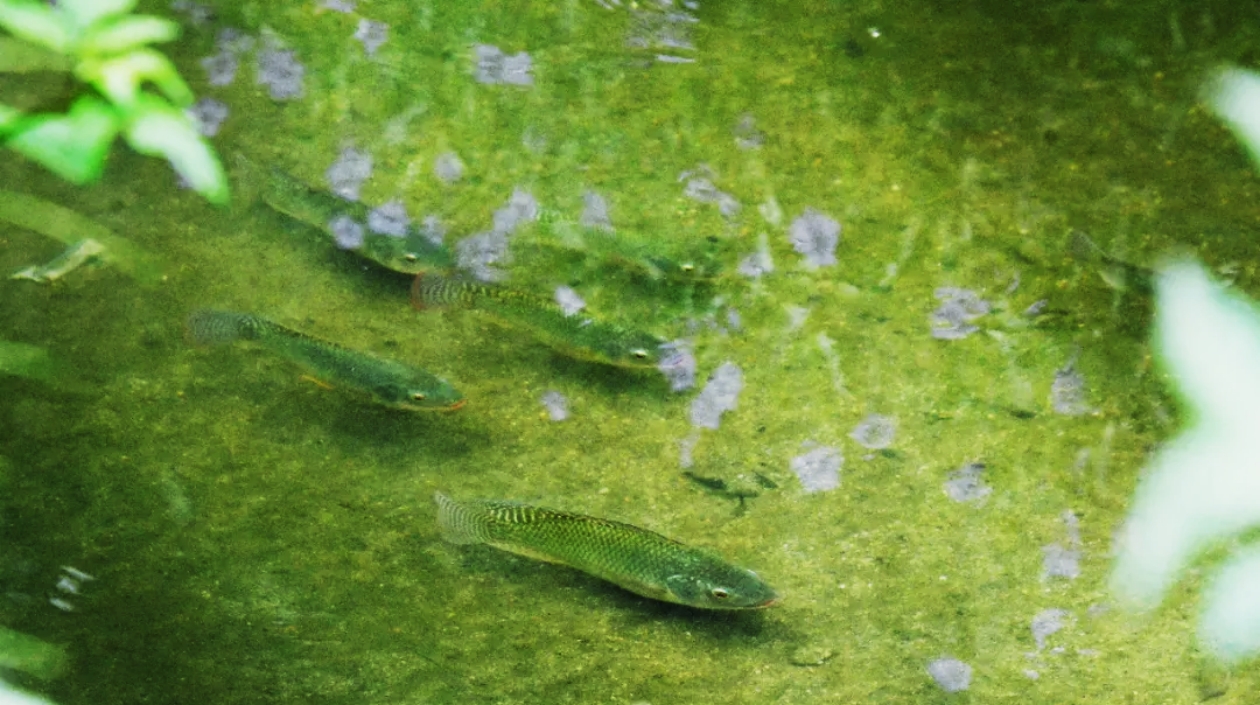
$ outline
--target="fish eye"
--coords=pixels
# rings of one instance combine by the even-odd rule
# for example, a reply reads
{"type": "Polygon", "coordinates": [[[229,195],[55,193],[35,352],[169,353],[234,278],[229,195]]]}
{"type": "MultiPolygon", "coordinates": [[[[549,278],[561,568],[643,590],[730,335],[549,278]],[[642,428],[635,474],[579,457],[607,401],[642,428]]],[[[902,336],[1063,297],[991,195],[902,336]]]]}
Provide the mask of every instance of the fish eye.
{"type": "Polygon", "coordinates": [[[637,348],[631,351],[631,356],[639,360],[643,360],[648,358],[648,352],[641,348],[637,348]]]}
{"type": "Polygon", "coordinates": [[[413,392],[410,398],[414,401],[421,402],[427,399],[427,395],[423,392],[413,392]]]}
{"type": "Polygon", "coordinates": [[[711,596],[718,600],[726,600],[729,596],[729,591],[720,587],[716,587],[718,588],[713,588],[710,592],[711,596]]]}

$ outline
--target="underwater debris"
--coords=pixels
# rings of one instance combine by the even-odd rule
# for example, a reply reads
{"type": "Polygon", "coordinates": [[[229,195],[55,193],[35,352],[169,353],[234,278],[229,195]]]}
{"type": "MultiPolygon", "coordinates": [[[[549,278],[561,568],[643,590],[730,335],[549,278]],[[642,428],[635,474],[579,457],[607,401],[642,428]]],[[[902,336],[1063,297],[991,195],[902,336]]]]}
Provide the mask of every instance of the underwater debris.
{"type": "Polygon", "coordinates": [[[216,34],[215,46],[222,52],[228,53],[239,56],[253,49],[255,44],[255,38],[233,27],[224,27],[216,34]]]}
{"type": "Polygon", "coordinates": [[[221,125],[229,113],[228,105],[214,98],[202,97],[185,110],[186,115],[190,118],[198,132],[205,137],[215,136],[218,132],[221,125]]]}
{"type": "Polygon", "coordinates": [[[941,340],[956,340],[964,338],[980,329],[970,322],[990,312],[990,304],[971,290],[954,287],[940,287],[934,291],[934,296],[943,303],[930,316],[931,334],[933,338],[941,340]]]}
{"type": "Polygon", "coordinates": [[[259,52],[257,59],[257,73],[256,84],[268,87],[271,98],[275,100],[289,100],[301,98],[304,93],[303,84],[305,68],[296,58],[296,52],[290,49],[266,48],[259,52]]]}
{"type": "Polygon", "coordinates": [[[362,43],[366,54],[370,57],[374,57],[378,49],[387,41],[389,25],[385,23],[365,18],[361,18],[355,33],[353,37],[362,43]]]}
{"type": "Polygon", "coordinates": [[[991,494],[993,488],[984,484],[981,474],[985,469],[985,464],[977,462],[966,464],[950,474],[944,485],[944,491],[954,502],[978,502],[991,494]]]}
{"type": "MultiPolygon", "coordinates": [[[[692,41],[690,25],[697,23],[699,19],[694,15],[683,10],[674,9],[672,2],[631,4],[633,22],[627,37],[627,46],[636,49],[683,51],[694,51],[695,47],[692,41]]],[[[654,58],[660,63],[692,63],[695,59],[674,54],[658,54],[654,58]]],[[[684,4],[685,9],[697,9],[698,3],[684,4]]]]}
{"type": "Polygon", "coordinates": [[[865,417],[848,436],[867,449],[877,450],[888,448],[894,439],[896,428],[896,422],[895,418],[872,413],[865,417]]]}
{"type": "Polygon", "coordinates": [[[364,242],[365,230],[363,225],[347,215],[343,214],[335,217],[328,224],[328,229],[333,235],[338,247],[349,250],[361,247],[364,242]]]}
{"type": "Polygon", "coordinates": [[[765,233],[760,233],[759,238],[758,249],[753,253],[745,257],[740,263],[737,268],[738,273],[753,279],[758,279],[763,276],[774,271],[774,266],[768,243],[768,239],[765,233]]]}
{"type": "Polygon", "coordinates": [[[566,285],[558,285],[554,292],[554,298],[564,315],[569,316],[575,315],[585,308],[586,304],[579,294],[572,288],[566,285]]]}
{"type": "Polygon", "coordinates": [[[742,371],[736,363],[726,362],[711,374],[703,390],[693,401],[691,407],[691,419],[693,426],[701,428],[719,429],[721,414],[737,408],[738,396],[743,386],[742,371]]]}
{"type": "Polygon", "coordinates": [[[445,228],[442,224],[439,216],[435,215],[428,215],[423,219],[419,232],[422,237],[428,242],[436,246],[440,246],[444,243],[445,228]]]}
{"type": "Polygon", "coordinates": [[[804,256],[808,267],[812,268],[835,265],[837,261],[835,254],[840,238],[841,226],[837,221],[812,208],[806,208],[802,215],[796,218],[789,227],[788,236],[795,251],[804,256]]]}
{"type": "MultiPolygon", "coordinates": [[[[790,468],[798,477],[805,492],[810,493],[832,490],[840,485],[840,470],[844,459],[839,448],[827,446],[819,446],[791,459],[790,468]]],[[[807,441],[805,445],[812,445],[813,441],[807,441]]]]}
{"type": "Polygon", "coordinates": [[[354,12],[357,3],[352,0],[322,0],[320,7],[326,9],[344,13],[350,13],[354,12]]]}
{"type": "Polygon", "coordinates": [[[367,225],[371,231],[379,234],[396,237],[407,237],[410,221],[404,205],[400,200],[394,199],[383,204],[369,211],[367,225]]]}
{"type": "Polygon", "coordinates": [[[1091,410],[1086,400],[1087,393],[1085,378],[1075,367],[1075,361],[1071,361],[1061,369],[1056,370],[1051,388],[1050,400],[1053,411],[1060,414],[1071,416],[1079,416],[1087,413],[1091,410]]]}
{"type": "Polygon", "coordinates": [[[583,193],[583,210],[579,221],[582,226],[609,232],[613,231],[610,215],[610,207],[606,198],[590,189],[583,193]]]}
{"type": "Polygon", "coordinates": [[[515,231],[521,224],[538,220],[540,208],[536,199],[528,192],[518,187],[514,189],[513,193],[505,206],[495,211],[493,218],[494,231],[508,235],[515,231]]]}
{"type": "Polygon", "coordinates": [[[737,147],[744,150],[759,149],[764,143],[766,136],[755,127],[755,118],[750,114],[743,114],[733,130],[737,147]]]}
{"type": "Polygon", "coordinates": [[[691,349],[690,342],[686,338],[667,342],[661,345],[661,357],[657,367],[670,383],[670,390],[675,393],[683,391],[694,387],[696,378],[697,362],[691,349]]]}
{"type": "Polygon", "coordinates": [[[1080,561],[1082,553],[1079,549],[1066,547],[1061,544],[1055,543],[1043,547],[1043,580],[1058,577],[1072,579],[1079,577],[1080,573],[1080,561]]]}
{"type": "Polygon", "coordinates": [[[105,258],[106,247],[92,238],[86,238],[67,247],[64,251],[44,265],[31,265],[10,275],[11,280],[26,280],[42,283],[52,282],[88,263],[99,262],[105,258]]]}
{"type": "Polygon", "coordinates": [[[212,86],[226,86],[231,84],[234,80],[239,67],[239,61],[236,55],[227,51],[221,50],[218,54],[203,58],[199,62],[206,73],[208,83],[212,86]]]}
{"type": "Polygon", "coordinates": [[[496,46],[480,44],[474,47],[476,58],[476,68],[475,75],[477,82],[485,84],[504,84],[528,86],[533,84],[533,78],[530,72],[532,68],[532,58],[524,51],[514,55],[507,55],[496,46]]]}
{"type": "Polygon", "coordinates": [[[504,273],[497,265],[509,262],[508,238],[504,232],[491,231],[476,234],[460,240],[455,247],[457,267],[473,276],[477,280],[485,282],[497,282],[506,278],[504,273]]]}
{"type": "Polygon", "coordinates": [[[1048,608],[1038,613],[1031,621],[1030,628],[1038,650],[1044,649],[1048,637],[1064,628],[1071,616],[1069,611],[1061,608],[1048,608]]]}
{"type": "Polygon", "coordinates": [[[553,390],[548,390],[541,396],[541,402],[548,412],[550,420],[554,422],[565,421],[569,416],[567,399],[560,392],[553,390]]]}
{"type": "Polygon", "coordinates": [[[352,201],[358,201],[360,197],[360,190],[363,183],[373,172],[373,160],[370,154],[352,147],[347,147],[342,149],[337,160],[325,172],[326,179],[334,193],[342,198],[352,201]]]}
{"type": "Polygon", "coordinates": [[[926,669],[938,686],[948,693],[953,693],[968,690],[972,675],[972,668],[963,661],[950,657],[941,657],[928,664],[926,669]]]}
{"type": "Polygon", "coordinates": [[[170,6],[173,11],[184,14],[190,24],[194,26],[203,26],[211,22],[214,18],[214,10],[208,6],[189,0],[174,0],[170,6]]]}
{"type": "Polygon", "coordinates": [[[707,166],[703,165],[697,169],[684,172],[679,176],[679,181],[685,181],[684,196],[702,203],[716,203],[722,216],[733,217],[740,213],[741,205],[732,195],[718,189],[710,179],[712,172],[707,166]]]}
{"type": "Polygon", "coordinates": [[[436,157],[434,163],[434,173],[437,178],[447,184],[451,184],[459,180],[462,176],[464,172],[464,165],[455,152],[445,152],[436,157]]]}

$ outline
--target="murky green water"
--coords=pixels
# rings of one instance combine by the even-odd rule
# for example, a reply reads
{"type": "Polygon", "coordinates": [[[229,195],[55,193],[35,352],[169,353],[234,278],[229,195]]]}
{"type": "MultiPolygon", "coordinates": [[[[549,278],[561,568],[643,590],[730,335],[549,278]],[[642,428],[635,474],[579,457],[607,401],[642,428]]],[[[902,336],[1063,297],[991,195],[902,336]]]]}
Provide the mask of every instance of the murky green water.
{"type": "MultiPolygon", "coordinates": [[[[690,392],[672,395],[664,378],[573,362],[473,316],[412,311],[405,278],[372,268],[315,233],[239,196],[232,210],[217,210],[176,187],[166,166],[118,149],[103,185],[76,190],[10,155],[0,163],[0,181],[85,213],[162,258],[166,278],[147,287],[108,267],[76,273],[53,285],[0,281],[2,338],[45,346],[74,369],[62,387],[0,377],[1,624],[67,647],[73,668],[45,690],[60,703],[789,703],[989,701],[1090,702],[1248,702],[1257,670],[1204,676],[1193,641],[1194,582],[1144,622],[1106,609],[1110,541],[1147,451],[1177,428],[1177,411],[1145,345],[1150,301],[1140,290],[1118,292],[1068,252],[1073,228],[1114,256],[1146,264],[1171,247],[1191,251],[1253,295],[1260,294],[1255,261],[1259,182],[1234,141],[1194,101],[1201,73],[1221,61],[1255,63],[1259,19],[1236,3],[884,3],[705,1],[686,26],[695,50],[628,49],[643,13],[586,0],[533,3],[360,2],[360,15],[390,24],[389,38],[372,60],[352,37],[359,16],[316,10],[316,2],[221,4],[212,24],[191,28],[173,54],[198,91],[231,107],[216,146],[285,167],[314,185],[348,144],[374,155],[365,203],[402,198],[412,216],[439,214],[451,240],[483,230],[516,187],[575,219],[588,188],[607,196],[619,231],[665,248],[716,247],[731,272],[765,233],[777,269],[756,283],[737,275],[691,289],[643,279],[604,262],[524,257],[510,275],[522,287],[574,286],[595,309],[632,319],[668,338],[692,337],[702,378],[727,360],[745,372],[738,408],[694,441],[692,473],[760,488],[741,504],[683,478],[679,444],[690,437],[690,392]],[[760,572],[785,598],[758,613],[713,614],[647,601],[570,570],[439,541],[431,498],[437,489],[456,496],[518,499],[628,521],[719,552],[760,572]],[[258,350],[190,348],[181,331],[187,312],[203,305],[254,311],[324,338],[420,364],[458,384],[470,403],[454,415],[403,415],[303,381],[298,370],[258,350]],[[275,31],[307,67],[304,99],[278,104],[258,88],[248,59],[231,87],[208,87],[199,64],[222,26],[275,31]],[[971,288],[994,306],[971,337],[945,342],[929,335],[937,287],[971,288]],[[843,223],[837,266],[809,270],[790,246],[787,226],[809,206],[843,223]],[[531,54],[534,86],[482,85],[473,79],[475,43],[531,54]],[[845,458],[838,489],[807,494],[788,464],[812,443],[840,448],[845,458]],[[1072,362],[1088,384],[1084,415],[1056,414],[1049,399],[1056,372],[1072,362]],[[680,174],[700,168],[743,206],[733,217],[685,196],[680,174]],[[981,503],[952,502],[942,487],[967,462],[982,462],[991,494],[981,503]],[[892,448],[869,452],[847,435],[870,412],[898,419],[892,448]],[[945,695],[925,667],[948,655],[975,669],[968,694],[945,695]],[[47,604],[63,564],[94,574],[66,613],[47,604]],[[1081,551],[1079,578],[1044,576],[1046,546],[1081,551]],[[1067,610],[1063,628],[1037,644],[1030,623],[1047,608],[1067,610]],[[467,169],[451,186],[433,176],[434,158],[453,150],[467,169]],[[539,401],[547,389],[569,398],[571,419],[552,423],[539,401]],[[736,144],[746,115],[765,141],[753,150],[736,144]],[[769,223],[757,207],[773,201],[784,217],[769,223]],[[654,62],[657,52],[693,58],[695,63],[654,62]],[[1044,298],[1042,316],[1021,313],[1044,298]]],[[[0,272],[51,258],[60,246],[25,230],[0,229],[0,272]]]]}

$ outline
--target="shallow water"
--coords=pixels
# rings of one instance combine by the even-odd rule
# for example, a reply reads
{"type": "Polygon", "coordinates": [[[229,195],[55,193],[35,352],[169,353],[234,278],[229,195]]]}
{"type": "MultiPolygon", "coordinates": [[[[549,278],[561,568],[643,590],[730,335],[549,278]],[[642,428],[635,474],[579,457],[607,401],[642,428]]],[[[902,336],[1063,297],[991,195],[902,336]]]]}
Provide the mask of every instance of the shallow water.
{"type": "MultiPolygon", "coordinates": [[[[231,209],[215,209],[177,186],[166,165],[116,149],[104,184],[78,190],[13,157],[0,162],[0,182],[77,209],[160,258],[165,278],[150,286],[108,266],[77,272],[52,285],[0,280],[0,338],[44,346],[72,368],[60,386],[0,377],[1,624],[67,647],[73,668],[42,688],[59,702],[769,703],[932,702],[949,699],[927,667],[946,656],[971,666],[970,692],[983,701],[1092,702],[1244,702],[1257,683],[1254,665],[1222,680],[1201,668],[1193,640],[1194,582],[1144,621],[1108,610],[1104,587],[1112,538],[1147,452],[1178,429],[1178,411],[1146,346],[1150,301],[1140,289],[1116,290],[1068,248],[1077,229],[1115,258],[1147,265],[1171,248],[1189,251],[1257,296],[1254,237],[1260,181],[1234,141],[1194,100],[1202,73],[1222,61],[1254,62],[1258,19],[1225,2],[1127,6],[1089,3],[706,2],[670,11],[591,0],[535,3],[359,2],[358,15],[318,9],[318,2],[221,3],[212,22],[188,27],[172,56],[198,92],[230,108],[214,144],[320,184],[347,146],[373,156],[360,198],[373,206],[399,198],[412,218],[439,215],[450,242],[487,230],[518,187],[576,223],[591,190],[606,199],[615,236],[671,254],[715,250],[729,276],[695,286],[651,280],[618,263],[535,250],[503,268],[513,285],[545,291],[567,284],[595,311],[631,320],[669,339],[689,337],[699,363],[698,387],[675,394],[662,376],[577,363],[470,314],[413,311],[406,278],[382,271],[252,200],[242,183],[231,209]],[[578,573],[482,548],[444,545],[434,525],[433,493],[511,499],[620,519],[714,550],[760,573],[784,598],[759,613],[711,614],[645,600],[578,573]],[[320,337],[420,365],[451,380],[470,400],[456,414],[408,416],[302,380],[301,371],[257,349],[191,347],[181,332],[188,311],[205,306],[252,311],[320,337]],[[200,63],[228,25],[255,37],[266,28],[306,66],[300,99],[277,101],[255,83],[254,53],[244,54],[231,85],[211,86],[200,63]],[[742,389],[716,429],[692,428],[691,404],[708,375],[729,361],[742,371],[742,389]],[[842,224],[835,265],[817,267],[793,248],[792,223],[810,208],[842,224]],[[474,45],[530,55],[530,83],[478,83],[474,45]],[[839,484],[803,485],[791,462],[822,447],[839,451],[839,484]],[[851,435],[873,413],[895,423],[889,446],[868,449],[851,435]],[[756,280],[734,273],[764,235],[775,269],[756,280]],[[361,17],[390,25],[373,57],[355,36],[361,17]],[[54,587],[67,564],[97,577],[69,597],[54,587]],[[963,289],[975,294],[966,317],[934,313],[963,289]],[[553,390],[567,399],[567,419],[554,422],[542,398],[553,390]],[[72,602],[72,613],[48,604],[50,594],[72,602]],[[464,165],[452,181],[448,154],[464,165]]],[[[15,227],[0,229],[0,272],[51,259],[60,245],[15,227]]],[[[511,238],[547,237],[526,222],[511,238]]]]}

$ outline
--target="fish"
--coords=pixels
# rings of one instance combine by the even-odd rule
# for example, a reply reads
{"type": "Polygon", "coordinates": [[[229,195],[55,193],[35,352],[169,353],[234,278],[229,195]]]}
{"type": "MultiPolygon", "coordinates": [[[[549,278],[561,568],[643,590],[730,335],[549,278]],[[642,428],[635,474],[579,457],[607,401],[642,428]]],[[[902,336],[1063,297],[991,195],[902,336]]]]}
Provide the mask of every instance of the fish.
{"type": "Polygon", "coordinates": [[[522,556],[575,568],[641,596],[694,608],[716,610],[747,610],[767,607],[777,602],[780,596],[753,571],[733,565],[713,553],[687,545],[645,529],[617,521],[507,501],[481,500],[459,502],[438,491],[434,496],[438,509],[438,525],[445,540],[455,544],[484,544],[522,556]]]}
{"type": "MultiPolygon", "coordinates": [[[[237,160],[256,183],[258,196],[267,206],[286,216],[320,230],[336,241],[330,223],[343,216],[361,224],[368,222],[369,208],[361,203],[343,199],[329,192],[315,189],[277,167],[263,168],[238,153],[237,160]]],[[[403,238],[379,233],[364,228],[363,243],[349,250],[387,269],[406,274],[413,274],[433,270],[449,270],[455,266],[455,258],[450,249],[429,239],[428,235],[417,224],[408,224],[403,238]]]]}
{"type": "Polygon", "coordinates": [[[224,344],[240,341],[252,341],[304,367],[322,381],[367,393],[377,402],[392,408],[414,411],[427,410],[455,410],[465,405],[465,399],[450,383],[422,369],[348,348],[304,334],[253,314],[207,309],[193,312],[187,320],[188,335],[195,343],[209,345],[224,344]]]}
{"type": "Polygon", "coordinates": [[[417,275],[412,287],[412,305],[419,310],[453,306],[463,306],[485,314],[502,324],[526,330],[545,344],[570,357],[625,368],[655,368],[663,355],[661,347],[666,341],[650,333],[633,329],[618,323],[567,313],[552,300],[500,285],[463,278],[456,278],[430,272],[417,275]]]}

